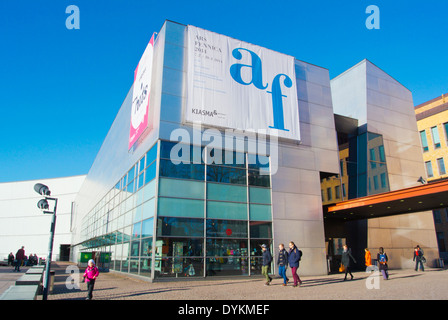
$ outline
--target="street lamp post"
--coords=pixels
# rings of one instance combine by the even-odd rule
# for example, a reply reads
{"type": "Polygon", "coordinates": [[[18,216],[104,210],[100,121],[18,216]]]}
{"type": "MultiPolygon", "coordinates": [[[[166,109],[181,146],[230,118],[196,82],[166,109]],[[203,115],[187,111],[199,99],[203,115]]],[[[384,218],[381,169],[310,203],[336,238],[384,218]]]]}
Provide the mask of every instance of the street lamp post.
{"type": "Polygon", "coordinates": [[[46,261],[45,274],[43,284],[43,300],[47,300],[50,280],[50,276],[51,260],[53,248],[55,228],[56,222],[56,217],[57,203],[58,199],[56,198],[49,197],[51,193],[48,187],[39,183],[34,186],[34,190],[41,195],[46,198],[40,200],[37,205],[39,209],[42,209],[44,214],[52,214],[52,221],[50,229],[50,237],[48,249],[48,256],[46,261]],[[54,207],[53,211],[48,211],[49,207],[48,200],[54,201],[54,207]]]}

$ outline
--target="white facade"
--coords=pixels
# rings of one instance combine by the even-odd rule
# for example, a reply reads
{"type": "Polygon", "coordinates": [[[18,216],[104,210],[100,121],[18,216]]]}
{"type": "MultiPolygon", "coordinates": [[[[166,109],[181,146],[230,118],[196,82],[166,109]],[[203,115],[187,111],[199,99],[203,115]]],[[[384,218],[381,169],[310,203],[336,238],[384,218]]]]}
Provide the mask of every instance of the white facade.
{"type": "MultiPolygon", "coordinates": [[[[46,258],[48,254],[49,240],[51,222],[52,218],[50,214],[44,214],[37,206],[38,201],[43,198],[34,191],[34,184],[39,183],[47,185],[51,191],[51,197],[58,198],[56,226],[53,249],[52,260],[59,260],[60,249],[60,245],[71,245],[72,204],[81,186],[85,179],[85,175],[51,179],[45,179],[4,183],[0,183],[0,259],[5,259],[11,251],[15,256],[18,249],[23,246],[25,247],[25,255],[36,254],[40,258],[46,258]]],[[[52,201],[48,201],[50,206],[49,210],[52,210],[54,205],[52,201]]]]}

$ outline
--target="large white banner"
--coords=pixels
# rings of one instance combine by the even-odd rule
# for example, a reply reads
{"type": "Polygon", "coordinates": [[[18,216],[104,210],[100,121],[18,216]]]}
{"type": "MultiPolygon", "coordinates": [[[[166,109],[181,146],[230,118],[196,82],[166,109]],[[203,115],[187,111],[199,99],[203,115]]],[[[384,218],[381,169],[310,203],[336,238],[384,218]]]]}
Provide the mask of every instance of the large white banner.
{"type": "Polygon", "coordinates": [[[187,101],[184,113],[184,122],[197,123],[207,126],[236,129],[257,132],[263,131],[267,134],[289,139],[300,140],[299,119],[294,61],[293,57],[192,26],[188,26],[188,61],[187,84],[187,101]]]}

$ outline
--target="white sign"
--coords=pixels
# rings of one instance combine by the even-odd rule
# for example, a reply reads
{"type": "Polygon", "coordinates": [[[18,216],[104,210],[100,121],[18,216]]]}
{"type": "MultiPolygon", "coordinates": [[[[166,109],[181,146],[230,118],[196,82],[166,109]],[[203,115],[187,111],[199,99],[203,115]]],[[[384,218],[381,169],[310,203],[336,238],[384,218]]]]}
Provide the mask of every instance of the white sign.
{"type": "Polygon", "coordinates": [[[300,140],[298,103],[294,63],[294,57],[286,55],[192,26],[188,26],[188,54],[187,97],[186,110],[184,110],[184,122],[197,123],[208,126],[253,131],[264,130],[267,134],[289,139],[300,140]]]}
{"type": "Polygon", "coordinates": [[[151,123],[148,118],[149,116],[149,107],[153,57],[154,33],[134,73],[134,81],[132,101],[131,119],[129,141],[129,149],[131,149],[138,139],[151,123]]]}

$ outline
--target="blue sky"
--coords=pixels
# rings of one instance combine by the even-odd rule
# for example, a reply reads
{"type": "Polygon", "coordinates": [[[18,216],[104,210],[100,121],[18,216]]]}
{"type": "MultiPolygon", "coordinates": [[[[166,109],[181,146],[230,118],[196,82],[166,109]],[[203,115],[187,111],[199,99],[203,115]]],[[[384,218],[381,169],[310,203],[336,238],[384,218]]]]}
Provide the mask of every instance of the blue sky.
{"type": "Polygon", "coordinates": [[[0,139],[0,182],[38,179],[87,174],[104,139],[133,81],[133,72],[153,32],[158,32],[166,19],[193,25],[294,56],[298,59],[329,69],[331,79],[363,59],[367,58],[412,91],[416,105],[448,92],[448,24],[446,20],[448,1],[382,0],[307,1],[295,0],[207,0],[167,0],[163,1],[141,0],[33,0],[0,0],[0,106],[1,112],[0,139]],[[368,30],[364,24],[368,16],[365,12],[368,5],[376,5],[380,10],[380,30],[368,30]],[[77,5],[80,11],[80,30],[67,30],[65,23],[68,16],[65,11],[68,5],[77,5]]]}

